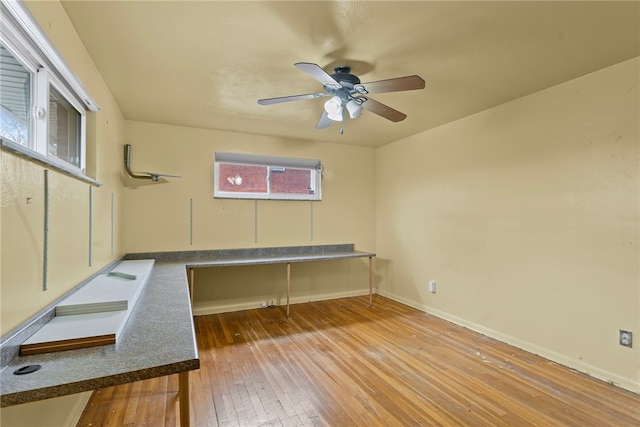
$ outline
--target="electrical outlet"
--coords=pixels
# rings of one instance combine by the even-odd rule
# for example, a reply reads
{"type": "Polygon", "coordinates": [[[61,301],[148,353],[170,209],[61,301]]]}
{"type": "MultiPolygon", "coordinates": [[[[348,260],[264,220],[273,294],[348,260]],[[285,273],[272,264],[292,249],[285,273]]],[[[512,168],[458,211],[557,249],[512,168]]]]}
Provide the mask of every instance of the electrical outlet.
{"type": "Polygon", "coordinates": [[[619,330],[619,345],[631,348],[632,346],[632,332],[629,331],[619,330]]]}
{"type": "Polygon", "coordinates": [[[436,293],[436,281],[434,280],[430,280],[429,283],[429,292],[434,293],[436,293]]]}
{"type": "Polygon", "coordinates": [[[261,302],[261,307],[263,308],[267,308],[276,307],[277,300],[277,296],[276,298],[269,299],[261,302]]]}

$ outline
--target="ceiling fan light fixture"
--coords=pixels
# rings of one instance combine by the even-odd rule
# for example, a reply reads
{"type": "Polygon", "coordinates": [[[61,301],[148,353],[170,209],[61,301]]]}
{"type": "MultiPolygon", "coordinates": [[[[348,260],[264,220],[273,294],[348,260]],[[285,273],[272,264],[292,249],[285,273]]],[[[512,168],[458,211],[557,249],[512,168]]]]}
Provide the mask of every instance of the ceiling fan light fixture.
{"type": "Polygon", "coordinates": [[[328,118],[334,121],[343,121],[343,113],[342,100],[338,96],[334,96],[325,103],[324,108],[328,118]]]}
{"type": "Polygon", "coordinates": [[[363,108],[361,104],[361,103],[356,102],[353,98],[347,102],[346,107],[349,114],[350,118],[355,119],[359,117],[362,113],[363,108]]]}
{"type": "Polygon", "coordinates": [[[341,111],[339,114],[327,114],[327,117],[332,120],[335,121],[343,121],[343,116],[341,111]]]}

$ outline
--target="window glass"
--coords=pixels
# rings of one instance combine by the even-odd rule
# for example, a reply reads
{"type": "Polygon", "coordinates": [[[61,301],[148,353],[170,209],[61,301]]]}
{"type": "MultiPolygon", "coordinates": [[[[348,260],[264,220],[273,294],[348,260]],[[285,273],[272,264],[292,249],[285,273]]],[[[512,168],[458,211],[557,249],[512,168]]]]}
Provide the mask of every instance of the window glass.
{"type": "Polygon", "coordinates": [[[0,43],[0,136],[22,145],[30,146],[30,129],[29,114],[31,102],[31,85],[32,77],[30,72],[22,66],[6,47],[0,43]]]}
{"type": "Polygon", "coordinates": [[[220,191],[235,193],[261,193],[266,194],[268,191],[268,184],[267,179],[268,175],[268,171],[267,167],[263,166],[236,164],[223,163],[219,165],[219,175],[220,179],[219,186],[220,191]]]}
{"type": "Polygon", "coordinates": [[[48,153],[77,167],[80,167],[81,143],[80,137],[81,127],[81,114],[51,85],[49,91],[48,134],[48,153]]]}
{"type": "Polygon", "coordinates": [[[313,194],[314,190],[312,187],[311,176],[311,170],[307,169],[284,168],[272,167],[270,176],[271,192],[273,193],[286,194],[313,194]]]}

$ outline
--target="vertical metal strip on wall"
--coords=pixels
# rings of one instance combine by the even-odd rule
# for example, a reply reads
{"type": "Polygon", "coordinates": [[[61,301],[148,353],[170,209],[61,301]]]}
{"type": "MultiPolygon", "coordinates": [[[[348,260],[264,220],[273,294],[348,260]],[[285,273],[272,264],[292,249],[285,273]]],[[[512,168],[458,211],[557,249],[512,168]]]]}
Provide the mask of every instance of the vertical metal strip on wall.
{"type": "Polygon", "coordinates": [[[92,228],[93,230],[92,223],[92,208],[93,202],[92,204],[93,194],[93,188],[90,184],[89,187],[89,220],[88,247],[88,265],[91,266],[92,264],[92,228]]]}
{"type": "Polygon", "coordinates": [[[254,199],[254,243],[258,243],[258,201],[254,199]]]}
{"type": "Polygon", "coordinates": [[[190,201],[190,217],[189,236],[189,240],[191,246],[193,243],[193,198],[191,198],[190,201]]]}
{"type": "Polygon", "coordinates": [[[313,201],[311,201],[310,204],[310,241],[313,241],[313,201]]]}
{"type": "Polygon", "coordinates": [[[110,224],[111,228],[110,233],[110,240],[111,254],[114,254],[114,193],[111,193],[111,203],[110,220],[110,224]]]}
{"type": "Polygon", "coordinates": [[[49,171],[44,169],[44,231],[43,254],[43,291],[47,291],[48,287],[48,255],[49,233],[49,171]]]}

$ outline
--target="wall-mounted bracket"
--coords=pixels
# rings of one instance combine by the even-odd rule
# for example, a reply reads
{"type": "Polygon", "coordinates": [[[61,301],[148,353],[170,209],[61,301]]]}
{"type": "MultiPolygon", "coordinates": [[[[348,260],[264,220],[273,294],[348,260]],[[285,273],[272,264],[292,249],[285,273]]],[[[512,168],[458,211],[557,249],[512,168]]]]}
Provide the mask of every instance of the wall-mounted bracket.
{"type": "Polygon", "coordinates": [[[130,177],[137,179],[150,179],[155,182],[158,182],[160,177],[181,178],[181,176],[172,175],[152,172],[142,172],[136,173],[132,172],[130,166],[131,148],[131,144],[124,144],[124,159],[125,169],[130,177]]]}

